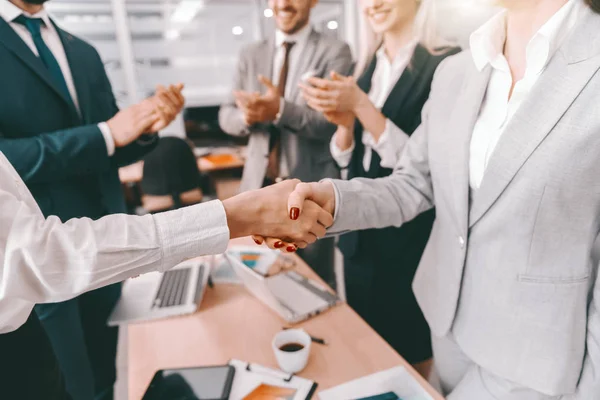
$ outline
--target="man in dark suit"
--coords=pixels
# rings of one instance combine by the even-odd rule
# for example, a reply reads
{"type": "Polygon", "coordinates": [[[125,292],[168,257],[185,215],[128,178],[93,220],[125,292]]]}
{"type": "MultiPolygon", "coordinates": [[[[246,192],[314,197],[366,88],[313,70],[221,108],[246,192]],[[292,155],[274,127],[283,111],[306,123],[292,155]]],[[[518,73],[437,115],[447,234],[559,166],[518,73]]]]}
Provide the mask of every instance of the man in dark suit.
{"type": "MultiPolygon", "coordinates": [[[[118,175],[118,168],[138,160],[155,146],[158,136],[143,133],[156,132],[170,123],[183,106],[182,87],[158,88],[157,95],[119,112],[100,57],[92,46],[57,27],[43,9],[44,0],[0,0],[0,139],[0,149],[25,181],[45,216],[55,215],[64,221],[77,217],[99,218],[109,214],[126,212],[118,175]]],[[[67,302],[36,307],[36,311],[49,337],[66,378],[67,388],[74,400],[111,399],[116,376],[115,361],[118,330],[106,327],[106,320],[120,294],[120,285],[112,285],[67,302]]]]}

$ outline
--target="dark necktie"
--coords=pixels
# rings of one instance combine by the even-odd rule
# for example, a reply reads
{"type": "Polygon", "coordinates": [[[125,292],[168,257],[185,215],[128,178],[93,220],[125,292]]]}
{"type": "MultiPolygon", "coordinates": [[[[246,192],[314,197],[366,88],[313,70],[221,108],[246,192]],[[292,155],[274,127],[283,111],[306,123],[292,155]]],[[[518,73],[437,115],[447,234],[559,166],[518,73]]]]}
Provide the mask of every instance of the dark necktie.
{"type": "MultiPolygon", "coordinates": [[[[281,144],[281,137],[280,132],[276,129],[272,129],[270,137],[268,162],[266,175],[269,179],[274,180],[280,177],[280,166],[281,144]]],[[[281,97],[285,97],[285,90],[288,76],[289,64],[289,57],[290,51],[295,44],[295,42],[284,42],[283,45],[284,51],[284,60],[279,74],[278,87],[278,92],[281,97]]]]}
{"type": "Polygon", "coordinates": [[[47,68],[58,87],[69,100],[73,103],[66,81],[57,60],[42,38],[41,30],[41,26],[44,22],[39,18],[30,18],[23,15],[21,15],[13,21],[26,27],[31,34],[40,58],[42,62],[47,68]]]}

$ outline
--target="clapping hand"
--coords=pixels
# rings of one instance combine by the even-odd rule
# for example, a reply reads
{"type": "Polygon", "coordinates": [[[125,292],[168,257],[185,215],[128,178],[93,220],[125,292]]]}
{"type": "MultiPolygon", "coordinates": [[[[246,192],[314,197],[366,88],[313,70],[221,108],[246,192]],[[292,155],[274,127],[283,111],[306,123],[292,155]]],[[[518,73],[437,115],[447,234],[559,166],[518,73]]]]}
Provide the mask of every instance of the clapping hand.
{"type": "Polygon", "coordinates": [[[243,112],[244,120],[247,126],[250,126],[259,123],[271,122],[275,120],[280,110],[280,96],[278,88],[266,77],[261,75],[257,78],[265,86],[266,90],[262,95],[257,92],[235,91],[233,93],[237,107],[243,112]]]}
{"type": "Polygon", "coordinates": [[[340,112],[354,112],[360,103],[366,95],[358,86],[354,78],[343,76],[335,72],[331,72],[331,80],[315,77],[310,78],[304,83],[299,84],[303,97],[309,106],[315,110],[323,113],[340,112]]]}
{"type": "Polygon", "coordinates": [[[182,93],[184,86],[181,82],[179,84],[166,87],[159,85],[157,86],[155,95],[146,100],[152,103],[156,119],[152,125],[148,128],[148,132],[157,132],[167,127],[176,117],[181,111],[185,103],[185,99],[182,93]]]}

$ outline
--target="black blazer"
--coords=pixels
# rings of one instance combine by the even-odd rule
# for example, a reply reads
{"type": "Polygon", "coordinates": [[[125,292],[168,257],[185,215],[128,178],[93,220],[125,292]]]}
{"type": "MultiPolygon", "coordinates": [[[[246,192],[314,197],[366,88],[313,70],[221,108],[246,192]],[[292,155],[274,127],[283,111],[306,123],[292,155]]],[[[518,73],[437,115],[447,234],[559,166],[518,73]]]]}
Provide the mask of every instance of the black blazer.
{"type": "MultiPolygon", "coordinates": [[[[359,257],[373,260],[384,269],[388,263],[403,264],[401,269],[414,273],[429,236],[435,215],[434,210],[430,210],[399,228],[372,229],[348,233],[340,238],[339,247],[345,257],[359,257]]],[[[434,73],[437,67],[443,59],[460,51],[458,48],[451,48],[441,54],[432,54],[421,45],[417,45],[409,64],[391,91],[381,111],[389,119],[403,131],[410,136],[421,123],[421,111],[428,98],[434,73]]],[[[392,174],[392,169],[381,167],[379,155],[373,150],[370,171],[364,171],[363,160],[365,149],[362,141],[363,127],[358,120],[354,128],[355,146],[348,169],[348,180],[356,177],[379,178],[392,174]]],[[[367,93],[371,90],[371,82],[378,60],[374,57],[371,63],[357,82],[360,88],[367,93]]]]}
{"type": "Polygon", "coordinates": [[[63,221],[75,217],[100,217],[106,214],[126,212],[126,208],[118,175],[118,167],[132,163],[152,149],[157,141],[156,135],[146,137],[145,143],[139,141],[117,150],[112,158],[108,156],[105,142],[97,124],[109,120],[118,112],[112,89],[97,51],[91,45],[56,27],[67,57],[76,89],[81,116],[54,82],[47,69],[6,21],[0,18],[0,128],[0,149],[22,177],[38,203],[44,215],[58,215],[63,221]]]}

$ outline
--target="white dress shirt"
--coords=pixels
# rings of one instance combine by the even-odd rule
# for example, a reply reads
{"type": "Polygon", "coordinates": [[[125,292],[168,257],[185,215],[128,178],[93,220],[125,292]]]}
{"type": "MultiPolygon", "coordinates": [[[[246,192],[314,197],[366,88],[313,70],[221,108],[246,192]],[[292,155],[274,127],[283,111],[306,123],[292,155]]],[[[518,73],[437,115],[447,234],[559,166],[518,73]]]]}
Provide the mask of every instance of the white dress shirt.
{"type": "Polygon", "coordinates": [[[230,236],[225,211],[221,202],[213,201],[161,214],[141,216],[111,215],[94,222],[87,218],[71,220],[63,224],[54,215],[46,220],[28,189],[6,158],[0,154],[0,334],[14,331],[26,321],[36,303],[59,302],[72,298],[84,292],[121,281],[127,278],[151,271],[165,271],[187,259],[203,255],[225,252],[230,236]]]}
{"type": "Polygon", "coordinates": [[[470,45],[476,68],[481,71],[489,64],[492,68],[491,76],[478,118],[475,125],[470,144],[469,182],[472,190],[478,189],[484,177],[486,168],[496,146],[508,123],[526,98],[560,45],[576,24],[579,12],[584,5],[581,0],[570,0],[542,26],[529,42],[526,49],[526,70],[523,78],[515,84],[510,100],[509,95],[513,81],[508,62],[503,54],[503,50],[506,39],[506,11],[500,12],[470,36],[470,45]]]}
{"type": "MultiPolygon", "coordinates": [[[[51,21],[45,9],[33,15],[25,12],[9,1],[0,1],[0,17],[6,21],[21,38],[37,57],[39,55],[31,34],[26,27],[13,21],[21,15],[31,18],[37,18],[42,19],[43,23],[41,29],[42,38],[56,59],[59,65],[65,80],[71,97],[78,112],[80,112],[79,104],[76,89],[67,57],[59,35],[51,21]]],[[[106,143],[108,155],[111,156],[115,153],[115,144],[110,129],[106,123],[100,123],[98,126],[103,136],[106,143]]]]}
{"type": "MultiPolygon", "coordinates": [[[[377,64],[371,80],[371,88],[368,95],[370,100],[378,110],[382,108],[392,90],[410,62],[418,41],[414,40],[399,50],[394,60],[390,61],[383,46],[376,52],[377,64]]],[[[363,163],[365,171],[369,170],[371,162],[373,149],[377,152],[381,159],[380,165],[385,168],[394,168],[407,141],[409,136],[394,124],[391,120],[387,119],[384,131],[377,142],[371,133],[365,130],[362,135],[362,142],[365,148],[363,163]]],[[[341,168],[347,168],[350,162],[355,145],[354,141],[349,149],[341,150],[336,143],[336,135],[334,135],[330,143],[330,150],[334,159],[341,168]]]]}
{"type": "MultiPolygon", "coordinates": [[[[295,45],[290,49],[286,89],[283,97],[280,101],[280,109],[278,115],[282,115],[285,105],[285,100],[290,98],[295,82],[291,82],[297,71],[303,53],[312,30],[311,24],[307,24],[304,28],[293,34],[289,35],[277,29],[275,33],[275,45],[276,47],[273,59],[272,76],[272,83],[277,87],[279,83],[279,77],[285,58],[285,53],[284,42],[295,42],[295,45]]],[[[283,150],[280,154],[280,167],[279,171],[281,176],[285,177],[289,175],[289,167],[285,152],[283,150]]],[[[277,123],[276,119],[274,122],[277,123]]]]}

